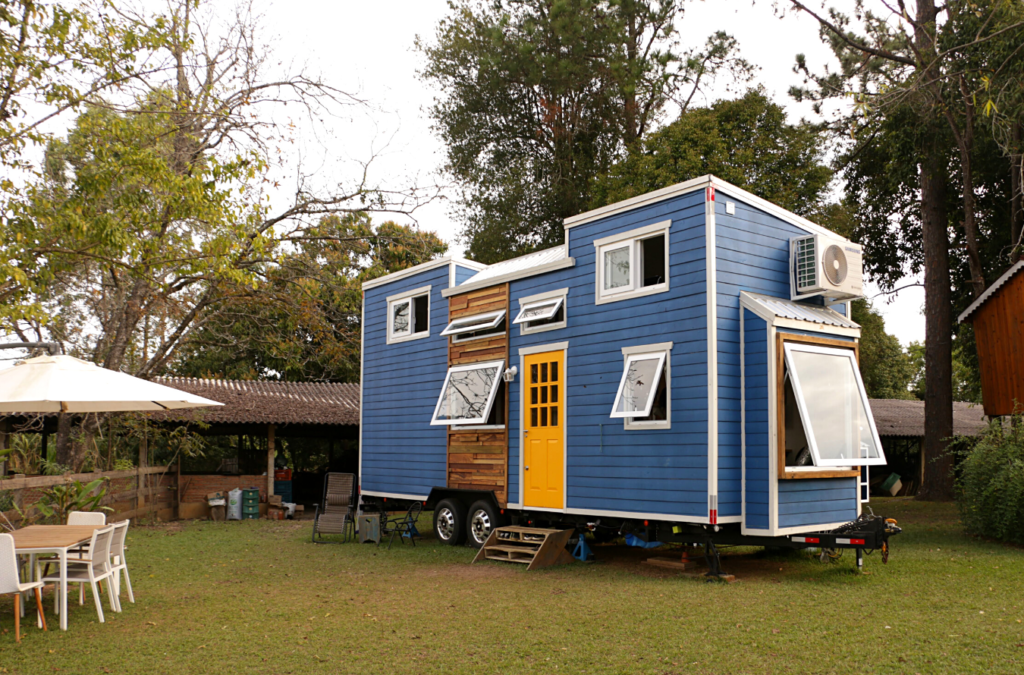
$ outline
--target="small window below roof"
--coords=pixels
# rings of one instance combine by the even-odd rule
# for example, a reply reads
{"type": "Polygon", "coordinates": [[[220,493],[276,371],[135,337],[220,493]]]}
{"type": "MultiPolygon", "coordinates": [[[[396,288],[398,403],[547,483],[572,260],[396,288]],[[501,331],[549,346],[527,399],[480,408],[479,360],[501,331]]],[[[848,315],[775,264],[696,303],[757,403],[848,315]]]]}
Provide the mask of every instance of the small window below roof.
{"type": "Polygon", "coordinates": [[[388,344],[424,338],[429,336],[429,308],[430,286],[387,297],[387,340],[388,344]]]}
{"type": "Polygon", "coordinates": [[[596,299],[598,304],[643,296],[666,291],[669,287],[668,280],[669,259],[668,250],[670,220],[660,223],[595,241],[597,260],[596,299]]]}
{"type": "Polygon", "coordinates": [[[521,334],[529,334],[566,327],[566,299],[567,289],[562,289],[520,299],[520,310],[513,323],[519,325],[521,334]]]}
{"type": "Polygon", "coordinates": [[[450,367],[446,377],[431,421],[431,425],[472,425],[487,424],[503,377],[504,360],[450,367]]]}
{"type": "Polygon", "coordinates": [[[466,317],[461,317],[451,321],[441,334],[443,336],[451,336],[454,343],[506,334],[506,313],[504,309],[494,312],[466,317]]]}

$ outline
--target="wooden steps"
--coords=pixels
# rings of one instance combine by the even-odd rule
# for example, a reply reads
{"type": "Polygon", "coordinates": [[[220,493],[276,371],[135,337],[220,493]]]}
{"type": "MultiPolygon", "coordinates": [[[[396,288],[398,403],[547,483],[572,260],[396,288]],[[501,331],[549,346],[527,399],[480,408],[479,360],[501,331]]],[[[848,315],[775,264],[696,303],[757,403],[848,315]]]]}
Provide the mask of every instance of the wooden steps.
{"type": "Polygon", "coordinates": [[[490,560],[523,564],[528,564],[527,571],[572,562],[574,557],[564,548],[575,530],[561,530],[512,526],[493,529],[473,561],[490,560]]]}

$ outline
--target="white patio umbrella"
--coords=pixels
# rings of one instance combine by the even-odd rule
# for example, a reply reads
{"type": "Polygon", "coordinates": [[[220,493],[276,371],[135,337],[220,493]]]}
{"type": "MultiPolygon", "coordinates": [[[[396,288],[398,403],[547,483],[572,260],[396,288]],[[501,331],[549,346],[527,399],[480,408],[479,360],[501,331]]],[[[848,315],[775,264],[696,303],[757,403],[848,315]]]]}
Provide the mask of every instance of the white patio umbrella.
{"type": "Polygon", "coordinates": [[[83,413],[169,410],[224,405],[218,402],[102,367],[67,355],[47,355],[28,359],[0,372],[0,413],[83,413]]]}

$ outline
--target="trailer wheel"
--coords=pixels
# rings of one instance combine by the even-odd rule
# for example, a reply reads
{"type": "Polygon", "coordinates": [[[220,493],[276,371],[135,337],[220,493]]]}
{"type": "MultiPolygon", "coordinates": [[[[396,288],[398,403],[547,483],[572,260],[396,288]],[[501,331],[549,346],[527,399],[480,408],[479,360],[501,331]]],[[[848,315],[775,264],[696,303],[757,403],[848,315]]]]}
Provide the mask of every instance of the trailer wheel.
{"type": "Polygon", "coordinates": [[[467,542],[474,548],[479,548],[483,546],[492,530],[501,526],[500,516],[492,504],[486,500],[479,500],[472,505],[468,512],[467,542]]]}
{"type": "Polygon", "coordinates": [[[434,510],[434,531],[437,538],[441,543],[453,546],[461,544],[464,540],[466,531],[465,524],[465,510],[457,500],[445,499],[438,503],[434,510]]]}

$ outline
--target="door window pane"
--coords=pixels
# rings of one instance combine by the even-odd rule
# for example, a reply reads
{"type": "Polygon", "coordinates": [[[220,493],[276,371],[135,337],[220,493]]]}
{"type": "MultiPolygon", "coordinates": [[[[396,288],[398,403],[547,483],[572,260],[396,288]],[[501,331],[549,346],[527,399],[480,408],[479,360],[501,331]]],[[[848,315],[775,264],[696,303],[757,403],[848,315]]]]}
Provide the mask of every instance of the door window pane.
{"type": "Polygon", "coordinates": [[[551,406],[550,411],[550,418],[551,426],[558,426],[558,406],[551,406]]]}

